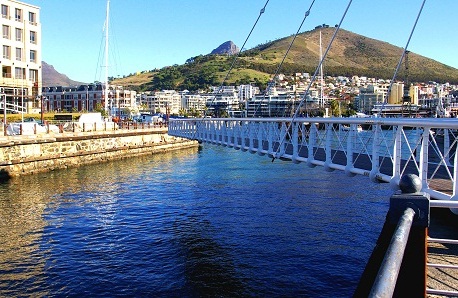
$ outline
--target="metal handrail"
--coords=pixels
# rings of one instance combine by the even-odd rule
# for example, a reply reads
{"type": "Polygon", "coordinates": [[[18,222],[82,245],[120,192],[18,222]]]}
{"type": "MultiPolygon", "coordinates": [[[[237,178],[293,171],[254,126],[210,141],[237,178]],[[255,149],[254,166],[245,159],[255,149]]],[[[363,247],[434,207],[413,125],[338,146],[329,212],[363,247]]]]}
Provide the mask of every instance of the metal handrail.
{"type": "Polygon", "coordinates": [[[369,297],[392,297],[396,286],[397,279],[401,266],[405,250],[414,218],[415,212],[412,208],[406,208],[403,215],[400,219],[392,238],[388,249],[378,273],[375,282],[369,295],[369,297]]]}

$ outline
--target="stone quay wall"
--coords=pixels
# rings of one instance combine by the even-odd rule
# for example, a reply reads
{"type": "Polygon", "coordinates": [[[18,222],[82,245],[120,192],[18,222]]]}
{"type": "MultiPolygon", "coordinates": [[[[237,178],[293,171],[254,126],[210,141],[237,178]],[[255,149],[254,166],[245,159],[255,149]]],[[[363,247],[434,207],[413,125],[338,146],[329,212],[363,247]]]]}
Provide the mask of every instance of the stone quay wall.
{"type": "Polygon", "coordinates": [[[186,139],[169,136],[166,128],[150,129],[103,131],[57,134],[49,134],[25,136],[10,136],[0,137],[0,181],[8,180],[12,177],[49,171],[82,165],[102,162],[129,157],[163,152],[198,146],[197,141],[191,141],[186,139]]]}

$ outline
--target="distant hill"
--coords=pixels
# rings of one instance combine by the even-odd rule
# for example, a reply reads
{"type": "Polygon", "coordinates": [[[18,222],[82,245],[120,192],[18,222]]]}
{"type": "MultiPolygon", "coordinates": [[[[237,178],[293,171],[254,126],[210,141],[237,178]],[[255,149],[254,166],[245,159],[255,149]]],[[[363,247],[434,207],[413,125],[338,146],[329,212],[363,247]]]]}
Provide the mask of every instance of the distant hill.
{"type": "MultiPolygon", "coordinates": [[[[385,42],[366,37],[346,30],[340,29],[324,62],[324,69],[325,75],[364,76],[386,79],[391,79],[404,49],[385,42]]],[[[142,78],[136,84],[132,76],[122,79],[115,80],[116,84],[123,85],[140,91],[168,89],[183,90],[195,90],[221,84],[234,58],[226,54],[220,55],[212,55],[201,55],[188,59],[185,64],[172,66],[149,72],[144,73],[142,78]]],[[[293,36],[289,36],[257,46],[240,54],[239,59],[225,84],[254,83],[262,88],[275,72],[292,40],[293,36]]],[[[319,61],[320,51],[320,31],[322,36],[322,48],[324,52],[336,28],[319,28],[299,34],[283,64],[280,73],[291,74],[298,72],[314,73],[319,61]]],[[[446,65],[429,58],[410,52],[409,57],[409,81],[414,82],[426,82],[430,81],[458,83],[458,69],[446,65]]],[[[396,77],[400,80],[404,79],[404,65],[396,77]]]]}
{"type": "Polygon", "coordinates": [[[210,54],[215,55],[213,54],[225,55],[223,54],[232,55],[239,53],[240,49],[231,41],[228,41],[222,44],[211,52],[210,54]]]}
{"type": "Polygon", "coordinates": [[[44,87],[53,86],[75,86],[79,85],[84,84],[84,83],[72,80],[65,75],[60,73],[57,71],[55,69],[52,65],[48,64],[44,61],[42,61],[42,76],[43,78],[42,83],[44,87]]]}

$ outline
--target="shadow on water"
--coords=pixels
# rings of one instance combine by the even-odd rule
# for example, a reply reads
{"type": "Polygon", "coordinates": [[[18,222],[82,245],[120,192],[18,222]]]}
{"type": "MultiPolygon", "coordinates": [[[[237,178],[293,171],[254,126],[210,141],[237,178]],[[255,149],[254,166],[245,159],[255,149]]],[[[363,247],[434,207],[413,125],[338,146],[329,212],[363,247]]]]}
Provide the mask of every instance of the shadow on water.
{"type": "Polygon", "coordinates": [[[174,229],[181,252],[184,259],[184,270],[186,291],[196,297],[246,297],[250,296],[250,290],[247,285],[240,276],[240,272],[236,272],[236,267],[233,263],[230,253],[212,237],[217,233],[208,220],[202,220],[195,216],[187,216],[187,217],[174,223],[174,229]]]}

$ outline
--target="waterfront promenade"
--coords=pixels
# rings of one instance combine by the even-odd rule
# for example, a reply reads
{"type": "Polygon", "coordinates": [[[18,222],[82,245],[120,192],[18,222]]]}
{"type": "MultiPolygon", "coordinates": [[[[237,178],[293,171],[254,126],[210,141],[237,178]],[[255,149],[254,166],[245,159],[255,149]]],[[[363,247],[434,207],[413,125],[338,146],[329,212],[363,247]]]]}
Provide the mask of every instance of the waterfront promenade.
{"type": "Polygon", "coordinates": [[[151,154],[195,146],[198,142],[170,136],[167,133],[167,127],[162,126],[142,126],[108,130],[104,129],[92,131],[63,131],[59,133],[42,133],[27,135],[0,136],[0,179],[4,180],[14,176],[44,172],[68,167],[94,163],[146,154],[151,154]]]}

